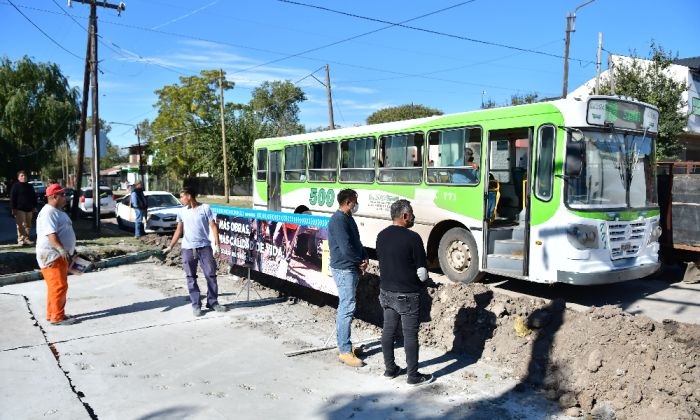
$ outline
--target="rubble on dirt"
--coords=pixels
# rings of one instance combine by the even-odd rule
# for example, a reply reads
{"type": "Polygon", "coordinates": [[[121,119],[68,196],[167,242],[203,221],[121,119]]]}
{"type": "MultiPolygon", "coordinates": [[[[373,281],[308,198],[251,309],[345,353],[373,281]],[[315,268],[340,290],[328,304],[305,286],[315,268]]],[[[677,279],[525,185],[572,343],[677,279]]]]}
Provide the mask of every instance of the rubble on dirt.
{"type": "MultiPolygon", "coordinates": [[[[521,392],[528,388],[545,390],[547,399],[558,405],[565,415],[604,419],[700,419],[700,325],[682,324],[669,320],[659,323],[641,314],[633,315],[611,305],[579,312],[566,308],[566,303],[560,299],[552,301],[522,297],[515,298],[494,292],[485,284],[436,284],[429,280],[422,301],[420,344],[470,356],[475,361],[499,367],[501,376],[521,381],[513,391],[521,392]]],[[[278,295],[300,299],[315,307],[312,314],[320,319],[334,320],[338,301],[337,297],[253,271],[251,276],[259,288],[276,290],[278,295]]],[[[367,273],[361,279],[358,288],[355,327],[365,331],[380,332],[383,319],[377,296],[379,292],[379,268],[374,260],[367,273]]],[[[219,272],[246,277],[246,269],[219,261],[219,272]]],[[[181,266],[180,249],[178,244],[160,263],[172,266],[181,266]]],[[[141,242],[165,248],[172,237],[146,235],[141,242]]]]}

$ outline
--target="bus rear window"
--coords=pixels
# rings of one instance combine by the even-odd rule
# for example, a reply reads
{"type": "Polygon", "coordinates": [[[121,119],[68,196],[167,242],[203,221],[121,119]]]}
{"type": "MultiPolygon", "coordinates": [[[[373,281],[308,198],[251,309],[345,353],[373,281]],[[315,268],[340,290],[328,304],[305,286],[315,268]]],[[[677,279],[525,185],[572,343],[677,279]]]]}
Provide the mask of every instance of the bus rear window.
{"type": "Polygon", "coordinates": [[[380,137],[379,167],[378,179],[380,183],[417,184],[421,183],[422,176],[424,141],[424,137],[423,133],[412,133],[387,136],[380,137]]]}
{"type": "Polygon", "coordinates": [[[348,140],[341,143],[341,159],[340,182],[366,183],[373,183],[375,176],[375,153],[376,140],[373,136],[372,138],[367,138],[348,140]]]}
{"type": "Polygon", "coordinates": [[[257,154],[256,177],[256,181],[266,181],[267,167],[267,149],[258,149],[257,154]]]}
{"type": "Polygon", "coordinates": [[[309,146],[309,152],[310,156],[309,163],[309,182],[336,182],[337,178],[338,154],[338,143],[334,141],[330,142],[314,143],[309,146]]]}
{"type": "Polygon", "coordinates": [[[302,144],[303,145],[287,146],[284,150],[284,180],[290,182],[304,182],[306,179],[306,145],[302,144]]]}

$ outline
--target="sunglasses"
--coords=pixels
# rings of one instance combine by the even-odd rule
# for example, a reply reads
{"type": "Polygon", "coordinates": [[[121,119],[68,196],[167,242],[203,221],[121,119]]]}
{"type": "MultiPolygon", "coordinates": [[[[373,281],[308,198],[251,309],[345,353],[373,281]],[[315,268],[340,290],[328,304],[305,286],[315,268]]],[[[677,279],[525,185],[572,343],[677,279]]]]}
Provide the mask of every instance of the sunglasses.
{"type": "Polygon", "coordinates": [[[67,195],[64,193],[57,193],[53,195],[56,196],[64,197],[67,195]]]}

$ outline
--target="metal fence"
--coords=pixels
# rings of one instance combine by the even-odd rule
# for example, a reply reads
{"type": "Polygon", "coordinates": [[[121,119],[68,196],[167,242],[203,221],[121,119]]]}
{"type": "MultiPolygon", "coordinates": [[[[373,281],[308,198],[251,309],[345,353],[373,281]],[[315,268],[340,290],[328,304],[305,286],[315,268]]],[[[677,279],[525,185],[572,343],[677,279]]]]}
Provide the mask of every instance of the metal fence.
{"type": "MultiPolygon", "coordinates": [[[[167,191],[177,195],[183,186],[194,187],[199,195],[210,195],[225,196],[225,191],[224,186],[222,181],[212,178],[188,178],[176,180],[164,179],[158,179],[154,176],[149,182],[149,190],[154,191],[167,191]]],[[[248,196],[252,195],[252,177],[245,177],[229,182],[229,195],[234,196],[248,196]]]]}

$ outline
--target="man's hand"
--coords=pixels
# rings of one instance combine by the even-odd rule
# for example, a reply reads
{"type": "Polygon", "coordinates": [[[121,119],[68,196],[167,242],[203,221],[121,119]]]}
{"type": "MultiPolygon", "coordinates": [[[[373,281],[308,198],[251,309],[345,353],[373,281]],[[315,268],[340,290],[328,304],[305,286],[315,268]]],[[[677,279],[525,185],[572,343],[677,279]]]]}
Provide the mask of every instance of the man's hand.
{"type": "Polygon", "coordinates": [[[35,213],[37,212],[37,209],[35,208],[33,208],[32,212],[35,213]]]}
{"type": "Polygon", "coordinates": [[[162,254],[165,255],[169,253],[172,249],[169,245],[167,248],[166,246],[166,248],[162,250],[162,254]]]}
{"type": "Polygon", "coordinates": [[[15,216],[17,215],[17,211],[16,209],[12,209],[12,215],[15,216]]]}
{"type": "Polygon", "coordinates": [[[62,246],[61,246],[57,248],[57,249],[60,254],[60,255],[66,262],[70,262],[71,258],[71,256],[66,249],[62,246]]]}
{"type": "Polygon", "coordinates": [[[220,254],[221,253],[220,246],[219,244],[215,244],[213,247],[213,255],[214,257],[218,257],[220,254]]]}
{"type": "Polygon", "coordinates": [[[359,269],[359,270],[362,275],[364,275],[366,270],[368,266],[368,260],[366,259],[360,264],[359,269]]]}

